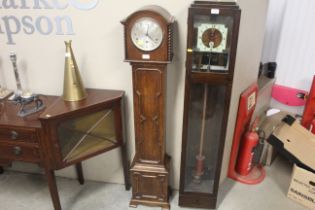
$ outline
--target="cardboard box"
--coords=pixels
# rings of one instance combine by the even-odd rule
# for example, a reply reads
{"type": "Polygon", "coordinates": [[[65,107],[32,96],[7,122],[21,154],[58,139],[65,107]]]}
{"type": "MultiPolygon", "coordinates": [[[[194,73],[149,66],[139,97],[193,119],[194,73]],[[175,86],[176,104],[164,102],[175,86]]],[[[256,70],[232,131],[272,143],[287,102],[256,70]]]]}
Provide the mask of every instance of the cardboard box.
{"type": "Polygon", "coordinates": [[[310,209],[315,210],[315,174],[309,171],[294,165],[293,170],[291,181],[287,196],[292,200],[296,201],[297,202],[310,209]]]}
{"type": "Polygon", "coordinates": [[[315,173],[315,159],[314,155],[315,147],[315,135],[313,134],[302,126],[300,124],[297,120],[288,114],[282,121],[275,129],[269,137],[267,141],[276,148],[278,152],[279,152],[298,166],[308,170],[315,173]]]}

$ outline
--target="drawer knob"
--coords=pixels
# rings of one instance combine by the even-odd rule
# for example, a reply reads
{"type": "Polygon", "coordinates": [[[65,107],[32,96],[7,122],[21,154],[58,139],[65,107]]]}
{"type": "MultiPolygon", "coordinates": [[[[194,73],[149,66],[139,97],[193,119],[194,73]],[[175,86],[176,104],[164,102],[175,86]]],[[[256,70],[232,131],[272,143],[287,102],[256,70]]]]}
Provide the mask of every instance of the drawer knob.
{"type": "Polygon", "coordinates": [[[13,149],[14,154],[17,155],[21,155],[22,154],[22,150],[21,147],[17,146],[16,145],[13,149]]]}
{"type": "Polygon", "coordinates": [[[14,131],[11,131],[11,138],[12,140],[16,140],[18,137],[18,132],[14,131]]]}

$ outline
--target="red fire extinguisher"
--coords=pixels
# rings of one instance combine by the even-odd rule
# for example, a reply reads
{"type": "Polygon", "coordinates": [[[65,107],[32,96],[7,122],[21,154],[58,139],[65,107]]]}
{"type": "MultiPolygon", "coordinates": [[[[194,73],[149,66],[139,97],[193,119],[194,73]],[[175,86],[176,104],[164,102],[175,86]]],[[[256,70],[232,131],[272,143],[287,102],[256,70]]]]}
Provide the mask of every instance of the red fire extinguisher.
{"type": "Polygon", "coordinates": [[[311,125],[311,131],[314,135],[315,133],[315,119],[313,119],[311,125]]]}
{"type": "Polygon", "coordinates": [[[254,149],[257,145],[259,142],[259,137],[256,131],[257,126],[258,122],[258,119],[256,119],[253,124],[252,128],[248,131],[246,133],[243,140],[242,139],[241,147],[239,151],[238,161],[236,166],[236,170],[239,174],[244,176],[248,175],[251,170],[252,170],[253,166],[252,162],[254,154],[254,149]]]}

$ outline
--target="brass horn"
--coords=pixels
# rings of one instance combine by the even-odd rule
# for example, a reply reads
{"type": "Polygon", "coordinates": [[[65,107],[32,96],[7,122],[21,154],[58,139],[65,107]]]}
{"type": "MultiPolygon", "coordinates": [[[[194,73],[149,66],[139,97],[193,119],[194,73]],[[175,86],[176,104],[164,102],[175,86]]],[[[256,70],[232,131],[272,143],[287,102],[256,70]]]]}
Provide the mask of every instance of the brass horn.
{"type": "Polygon", "coordinates": [[[86,98],[87,94],[83,84],[77,64],[72,50],[71,44],[71,40],[69,41],[65,41],[66,48],[65,59],[64,83],[63,95],[63,99],[66,101],[78,101],[83,99],[86,98]]]}

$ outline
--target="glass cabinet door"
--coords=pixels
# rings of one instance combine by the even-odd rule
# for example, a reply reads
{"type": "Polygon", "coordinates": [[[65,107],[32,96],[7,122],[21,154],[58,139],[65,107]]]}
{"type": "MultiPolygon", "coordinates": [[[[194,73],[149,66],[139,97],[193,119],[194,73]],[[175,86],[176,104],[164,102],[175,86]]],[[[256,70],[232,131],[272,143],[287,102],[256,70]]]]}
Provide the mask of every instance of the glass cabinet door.
{"type": "Polygon", "coordinates": [[[233,27],[233,18],[229,16],[207,15],[195,15],[193,18],[193,25],[192,48],[192,63],[191,70],[197,72],[217,72],[226,73],[229,68],[230,51],[231,41],[231,35],[233,27]]]}
{"type": "Polygon", "coordinates": [[[222,123],[223,119],[226,90],[226,86],[203,84],[192,84],[189,98],[188,123],[186,151],[185,185],[184,190],[186,192],[195,192],[208,193],[212,194],[214,190],[214,183],[217,166],[219,145],[221,138],[222,123]]]}
{"type": "Polygon", "coordinates": [[[112,109],[105,110],[88,114],[84,116],[73,118],[69,120],[64,121],[59,124],[57,132],[61,150],[63,161],[68,162],[101,150],[107,148],[116,144],[117,142],[115,131],[115,122],[114,113],[112,109]]]}

